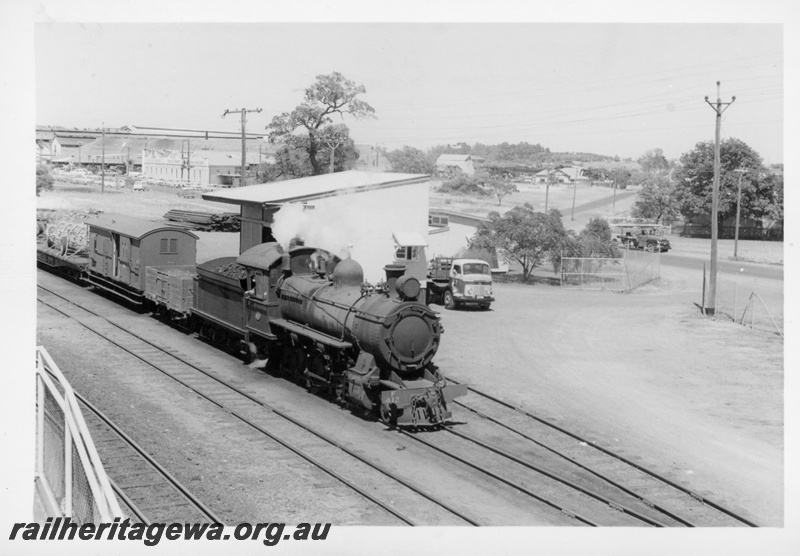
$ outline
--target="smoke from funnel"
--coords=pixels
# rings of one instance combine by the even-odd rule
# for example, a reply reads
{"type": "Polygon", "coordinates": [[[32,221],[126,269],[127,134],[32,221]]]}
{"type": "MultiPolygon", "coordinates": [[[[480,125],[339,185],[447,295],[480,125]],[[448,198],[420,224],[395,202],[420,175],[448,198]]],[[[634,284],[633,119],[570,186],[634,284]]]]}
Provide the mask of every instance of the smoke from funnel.
{"type": "Polygon", "coordinates": [[[309,210],[299,203],[290,203],[282,207],[273,217],[272,234],[284,249],[288,249],[290,241],[296,237],[302,239],[306,245],[327,250],[344,259],[350,257],[350,249],[356,233],[356,224],[359,220],[359,214],[348,200],[348,195],[334,198],[326,198],[325,202],[309,210]]]}

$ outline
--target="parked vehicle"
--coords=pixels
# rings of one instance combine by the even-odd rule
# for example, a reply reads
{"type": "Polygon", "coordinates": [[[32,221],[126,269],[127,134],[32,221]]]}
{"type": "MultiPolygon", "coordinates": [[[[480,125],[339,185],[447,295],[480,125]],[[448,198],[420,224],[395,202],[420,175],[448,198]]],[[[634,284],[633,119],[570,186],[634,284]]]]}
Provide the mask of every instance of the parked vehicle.
{"type": "Polygon", "coordinates": [[[445,257],[436,257],[430,261],[428,269],[427,296],[428,303],[439,302],[447,309],[454,309],[460,306],[477,306],[484,310],[488,310],[494,299],[492,289],[492,277],[489,264],[485,261],[476,259],[460,259],[445,257]]]}
{"type": "Polygon", "coordinates": [[[631,249],[639,249],[651,252],[667,252],[671,248],[671,244],[664,234],[664,227],[656,224],[621,224],[615,226],[616,234],[613,240],[624,248],[631,249]]]}

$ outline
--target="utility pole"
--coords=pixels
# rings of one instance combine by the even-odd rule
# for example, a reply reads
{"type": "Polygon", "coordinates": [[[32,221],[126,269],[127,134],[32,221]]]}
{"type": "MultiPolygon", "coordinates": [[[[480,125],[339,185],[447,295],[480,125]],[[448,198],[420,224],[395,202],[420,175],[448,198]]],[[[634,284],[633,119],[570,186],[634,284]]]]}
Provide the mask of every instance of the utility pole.
{"type": "Polygon", "coordinates": [[[573,191],[572,210],[571,221],[574,221],[575,203],[576,199],[577,179],[573,184],[573,191]]]}
{"type": "Polygon", "coordinates": [[[105,178],[105,153],[104,126],[104,122],[101,122],[102,146],[101,171],[101,194],[105,193],[104,192],[105,178]]]}
{"type": "Polygon", "coordinates": [[[716,114],[714,164],[714,173],[712,195],[711,236],[711,248],[709,290],[708,302],[710,306],[706,308],[706,314],[714,316],[715,312],[716,294],[718,248],[718,205],[720,170],[720,141],[721,119],[722,113],[734,102],[736,97],[734,95],[730,103],[722,103],[720,96],[720,82],[717,80],[717,99],[715,104],[710,103],[706,95],[705,100],[714,110],[716,114]]]}
{"type": "MultiPolygon", "coordinates": [[[[190,183],[190,170],[191,166],[190,159],[191,154],[190,151],[190,141],[188,138],[186,141],[186,148],[187,152],[185,161],[184,165],[187,171],[187,180],[186,178],[187,183],[190,183]]],[[[183,150],[183,140],[182,142],[182,152],[183,150]]]]}
{"type": "Polygon", "coordinates": [[[615,215],[615,202],[616,198],[617,182],[617,177],[615,174],[614,178],[613,187],[612,208],[612,215],[615,215]]]}
{"type": "Polygon", "coordinates": [[[550,186],[552,169],[548,167],[548,170],[546,182],[546,195],[544,211],[546,215],[547,214],[549,198],[549,188],[550,186]]]}
{"type": "Polygon", "coordinates": [[[242,108],[244,109],[234,109],[232,110],[226,109],[222,116],[223,119],[229,113],[241,113],[242,137],[242,147],[241,170],[240,186],[245,185],[246,167],[246,114],[249,112],[254,112],[259,113],[263,110],[260,108],[250,110],[242,108]]]}
{"type": "Polygon", "coordinates": [[[735,224],[735,236],[734,259],[738,259],[738,238],[739,234],[740,214],[741,194],[742,178],[743,174],[747,172],[747,168],[740,168],[735,170],[739,175],[737,197],[737,204],[735,224]]]}

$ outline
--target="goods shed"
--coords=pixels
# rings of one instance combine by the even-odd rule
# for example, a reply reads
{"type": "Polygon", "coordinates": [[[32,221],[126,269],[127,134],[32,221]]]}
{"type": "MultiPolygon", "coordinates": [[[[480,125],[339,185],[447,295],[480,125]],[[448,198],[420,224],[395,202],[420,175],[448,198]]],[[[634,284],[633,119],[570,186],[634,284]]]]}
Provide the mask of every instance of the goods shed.
{"type": "MultiPolygon", "coordinates": [[[[239,205],[242,223],[240,239],[240,254],[261,243],[277,240],[287,249],[292,238],[298,237],[308,245],[325,249],[343,258],[350,256],[361,263],[367,280],[375,283],[384,277],[383,266],[395,262],[410,268],[416,268],[412,261],[395,259],[396,254],[402,252],[394,237],[406,237],[405,233],[415,233],[427,240],[430,175],[357,171],[348,171],[262,184],[202,194],[205,200],[239,205]]],[[[425,253],[423,247],[413,253],[425,262],[425,253]]],[[[415,271],[414,276],[424,283],[424,271],[415,271]]]]}

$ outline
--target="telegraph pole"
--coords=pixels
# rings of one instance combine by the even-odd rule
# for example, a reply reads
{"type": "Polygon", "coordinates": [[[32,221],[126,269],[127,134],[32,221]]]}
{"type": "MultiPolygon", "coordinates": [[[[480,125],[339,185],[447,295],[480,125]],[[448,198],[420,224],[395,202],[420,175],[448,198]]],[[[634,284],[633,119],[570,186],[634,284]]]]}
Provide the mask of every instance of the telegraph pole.
{"type": "MultiPolygon", "coordinates": [[[[188,138],[186,141],[186,147],[187,151],[185,165],[187,172],[187,184],[190,184],[190,174],[191,164],[190,159],[191,155],[190,148],[190,141],[188,138]]],[[[183,153],[183,140],[181,147],[183,153]]]]}
{"type": "Polygon", "coordinates": [[[575,203],[576,199],[577,179],[573,184],[573,191],[572,210],[571,221],[574,221],[575,203]]]}
{"type": "Polygon", "coordinates": [[[730,103],[722,103],[720,96],[720,82],[717,80],[717,99],[715,104],[710,103],[706,95],[705,100],[714,110],[716,114],[715,139],[713,188],[712,190],[711,241],[710,275],[709,284],[709,307],[706,308],[706,314],[713,316],[715,313],[717,272],[718,214],[719,180],[720,178],[720,141],[721,119],[722,113],[734,102],[736,97],[734,95],[730,103]]]}
{"type": "Polygon", "coordinates": [[[734,259],[738,259],[738,238],[739,234],[740,214],[741,194],[742,178],[743,174],[747,172],[747,168],[740,168],[735,170],[739,175],[737,195],[737,204],[735,224],[735,238],[734,255],[734,259]]]}
{"type": "Polygon", "coordinates": [[[102,146],[101,169],[101,194],[105,193],[104,192],[105,178],[105,157],[104,122],[101,122],[102,146]]]}
{"type": "Polygon", "coordinates": [[[246,165],[246,114],[249,112],[254,112],[259,113],[263,110],[260,108],[250,110],[242,108],[244,109],[234,109],[232,110],[226,109],[222,116],[223,119],[229,113],[241,113],[242,137],[242,148],[241,171],[240,186],[245,185],[246,165]]]}

